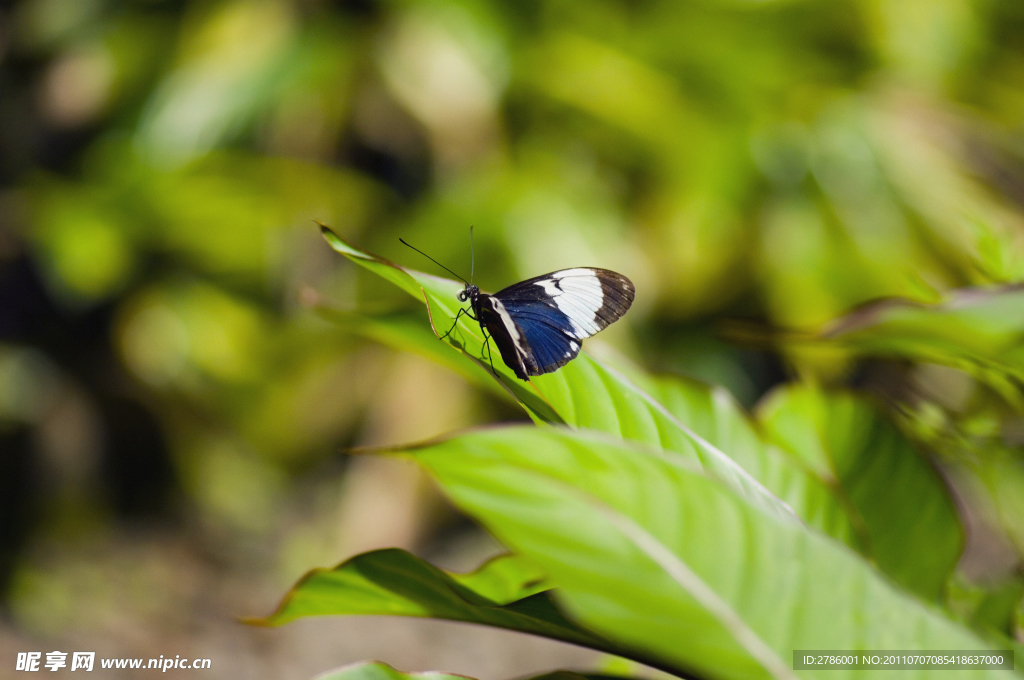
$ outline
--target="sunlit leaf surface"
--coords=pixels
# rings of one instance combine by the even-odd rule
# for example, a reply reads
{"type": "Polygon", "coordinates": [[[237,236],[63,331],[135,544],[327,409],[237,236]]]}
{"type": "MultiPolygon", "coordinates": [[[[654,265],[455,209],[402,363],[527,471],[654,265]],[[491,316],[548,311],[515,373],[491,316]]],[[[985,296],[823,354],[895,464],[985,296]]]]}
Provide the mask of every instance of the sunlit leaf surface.
{"type": "MultiPolygon", "coordinates": [[[[552,428],[510,427],[476,432],[409,452],[434,475],[456,504],[478,520],[507,545],[542,566],[559,587],[558,594],[574,617],[596,630],[655,654],[666,662],[713,677],[796,678],[791,666],[793,649],[984,649],[986,644],[938,612],[893,587],[856,554],[807,528],[760,512],[700,470],[663,453],[588,432],[552,428]]],[[[1000,677],[1001,671],[958,671],[961,677],[1000,677]]],[[[801,672],[801,677],[836,677],[831,671],[801,672]]]]}

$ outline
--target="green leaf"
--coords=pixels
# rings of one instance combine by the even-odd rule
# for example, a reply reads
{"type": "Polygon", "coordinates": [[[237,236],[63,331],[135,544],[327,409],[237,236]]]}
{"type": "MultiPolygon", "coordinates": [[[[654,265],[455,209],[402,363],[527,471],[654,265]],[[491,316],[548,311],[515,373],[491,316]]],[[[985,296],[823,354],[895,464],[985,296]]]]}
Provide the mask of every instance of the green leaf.
{"type": "Polygon", "coordinates": [[[457,373],[467,381],[502,398],[518,403],[515,395],[493,377],[488,367],[460,352],[453,352],[449,345],[439,341],[429,325],[423,323],[422,312],[414,314],[402,313],[371,315],[340,311],[321,306],[318,311],[324,318],[355,334],[400,351],[415,353],[439,364],[457,373]]]}
{"type": "MultiPolygon", "coordinates": [[[[859,539],[841,501],[830,487],[773,444],[764,442],[738,403],[725,388],[708,386],[698,381],[675,377],[659,377],[647,380],[646,387],[677,420],[687,424],[694,433],[728,455],[778,497],[787,503],[805,522],[857,548],[861,548],[859,539]]],[[[600,422],[584,426],[600,430],[600,422]]],[[[634,380],[644,380],[643,375],[635,375],[634,380]]]]}
{"type": "MultiPolygon", "coordinates": [[[[650,379],[638,371],[623,367],[622,374],[629,373],[628,380],[643,386],[679,423],[687,423],[696,435],[718,450],[725,452],[786,503],[806,522],[855,547],[860,547],[857,535],[840,502],[829,487],[774,446],[762,441],[742,409],[724,388],[713,388],[694,380],[667,377],[650,379]]],[[[449,368],[475,384],[506,398],[515,398],[484,367],[461,354],[452,352],[416,318],[407,314],[371,316],[320,308],[326,318],[363,336],[399,350],[414,352],[449,368]]],[[[569,401],[569,409],[562,401],[554,406],[581,418],[573,425],[606,431],[624,436],[637,433],[623,432],[617,419],[607,418],[599,413],[576,414],[569,401]]],[[[684,437],[680,451],[699,460],[700,450],[689,444],[698,442],[684,437]]],[[[553,397],[557,400],[567,394],[571,401],[578,390],[569,389],[553,397]]],[[[661,445],[666,442],[650,440],[654,444],[661,445]]]]}
{"type": "MultiPolygon", "coordinates": [[[[833,463],[820,455],[802,454],[817,451],[813,442],[791,441],[792,436],[810,436],[829,427],[820,412],[792,410],[786,438],[775,432],[775,441],[765,443],[728,392],[678,378],[652,378],[621,360],[615,368],[585,352],[557,372],[533,378],[531,382],[544,402],[562,421],[574,427],[594,429],[673,453],[702,467],[737,491],[772,512],[795,512],[802,520],[877,560],[879,567],[903,584],[931,598],[938,597],[962,547],[961,531],[941,481],[892,428],[880,432],[874,443],[896,448],[889,466],[855,467],[853,454],[864,448],[864,441],[844,453],[845,478],[837,479],[833,463]],[[886,474],[899,472],[917,492],[907,495],[886,487],[904,512],[896,516],[912,522],[908,534],[902,533],[905,525],[886,516],[891,504],[878,502],[876,484],[887,481],[886,474]],[[914,503],[926,501],[930,520],[914,525],[914,503]],[[930,544],[932,528],[938,530],[936,544],[930,544]],[[903,539],[911,537],[909,550],[903,539]]],[[[420,354],[428,354],[480,382],[492,375],[478,363],[450,352],[423,332],[415,337],[407,320],[400,326],[373,321],[377,335],[390,334],[389,344],[400,347],[402,339],[420,354]]],[[[418,281],[429,305],[451,304],[445,301],[431,302],[446,290],[436,278],[400,269],[355,250],[334,236],[335,248],[361,262],[371,262],[391,280],[418,281]]],[[[461,286],[451,281],[446,282],[449,300],[461,286]]],[[[524,384],[514,378],[502,378],[502,383],[524,384]]]]}
{"type": "Polygon", "coordinates": [[[565,641],[619,655],[630,654],[624,648],[580,627],[561,613],[546,592],[552,585],[538,568],[523,558],[511,555],[494,558],[472,573],[462,575],[445,572],[402,550],[384,549],[358,555],[332,569],[313,569],[291,589],[275,613],[266,618],[246,620],[253,625],[278,626],[305,616],[341,615],[392,615],[435,618],[493,626],[565,641]]]}
{"type": "Polygon", "coordinates": [[[631,379],[622,372],[600,362],[588,354],[582,354],[557,372],[532,378],[539,390],[567,424],[576,427],[594,429],[672,452],[703,467],[738,493],[768,511],[789,518],[796,517],[791,509],[768,491],[762,483],[721,450],[695,432],[631,379]]]}
{"type": "Polygon", "coordinates": [[[725,389],[710,387],[698,381],[675,377],[652,377],[620,360],[615,368],[586,355],[557,372],[533,379],[567,424],[617,435],[624,438],[683,454],[726,480],[729,470],[718,469],[725,454],[772,494],[781,499],[804,521],[856,547],[858,539],[841,503],[828,486],[774,446],[764,443],[740,407],[725,389]]]}
{"type": "MultiPolygon", "coordinates": [[[[528,383],[520,380],[499,360],[494,366],[500,375],[500,380],[536,420],[598,429],[675,452],[704,466],[739,493],[747,497],[767,511],[794,518],[792,509],[769,492],[762,484],[722,451],[694,433],[653,398],[620,372],[602,364],[582,351],[578,358],[555,373],[535,377],[528,383]]],[[[332,248],[380,275],[426,303],[432,326],[437,333],[437,318],[455,319],[459,307],[456,296],[461,287],[459,283],[410,270],[353,248],[325,226],[320,226],[332,248]]],[[[450,342],[466,356],[479,364],[483,351],[483,340],[479,325],[463,316],[450,342]]]]}
{"type": "MultiPolygon", "coordinates": [[[[595,433],[557,428],[509,427],[484,430],[409,451],[434,476],[454,502],[512,549],[540,565],[558,585],[558,598],[581,623],[623,644],[645,650],[671,667],[719,678],[796,678],[790,667],[793,649],[986,649],[985,643],[940,613],[895,588],[852,551],[803,526],[760,511],[694,465],[685,463],[678,457],[595,433]]],[[[999,671],[961,671],[962,678],[1004,677],[999,671]]],[[[833,673],[806,671],[802,677],[835,677],[833,673]]]]}
{"type": "Polygon", "coordinates": [[[951,610],[977,630],[1000,635],[1007,639],[1013,639],[1018,610],[1024,603],[1024,582],[1019,577],[1007,579],[993,584],[976,584],[967,582],[957,574],[951,581],[949,599],[951,610]]]}
{"type": "Polygon", "coordinates": [[[987,499],[994,507],[996,519],[1019,556],[1024,558],[1024,453],[1019,449],[1012,449],[1000,444],[992,443],[983,448],[982,452],[969,466],[972,474],[976,476],[985,489],[987,499]]]}
{"type": "Polygon", "coordinates": [[[899,432],[867,400],[848,393],[826,393],[809,386],[790,386],[772,392],[759,409],[760,419],[772,439],[790,451],[818,475],[822,481],[835,487],[862,534],[867,553],[874,558],[879,568],[903,586],[927,598],[939,600],[963,549],[963,533],[951,497],[939,475],[899,432]]]}
{"type": "Polygon", "coordinates": [[[986,289],[964,289],[952,292],[942,304],[928,305],[902,300],[887,300],[865,306],[837,322],[822,337],[826,342],[839,344],[861,354],[906,358],[916,361],[942,364],[966,371],[999,391],[1012,404],[1024,409],[1020,388],[1024,377],[1024,285],[986,289]]]}
{"type": "Polygon", "coordinates": [[[432,672],[407,673],[401,672],[382,662],[358,662],[317,676],[314,680],[466,680],[466,676],[430,671],[432,672]]]}

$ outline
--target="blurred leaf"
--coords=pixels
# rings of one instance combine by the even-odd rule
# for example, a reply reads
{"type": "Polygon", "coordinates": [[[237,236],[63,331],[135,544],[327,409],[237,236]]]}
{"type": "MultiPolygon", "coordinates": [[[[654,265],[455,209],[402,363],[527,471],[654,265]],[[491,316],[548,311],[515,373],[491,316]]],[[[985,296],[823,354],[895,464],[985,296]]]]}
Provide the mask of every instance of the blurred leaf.
{"type": "Polygon", "coordinates": [[[211,437],[197,443],[181,465],[186,488],[207,521],[240,532],[265,536],[275,525],[275,519],[280,515],[286,496],[286,478],[279,467],[252,454],[243,443],[224,437],[211,437]]]}
{"type": "Polygon", "coordinates": [[[617,674],[595,673],[583,673],[572,671],[560,670],[533,677],[533,680],[623,680],[623,676],[617,674]]]}
{"type": "Polygon", "coordinates": [[[259,3],[225,2],[212,6],[203,16],[195,15],[192,30],[184,32],[177,66],[155,90],[140,120],[136,134],[137,141],[158,163],[175,166],[211,149],[224,139],[239,132],[266,105],[282,75],[281,65],[290,54],[297,32],[295,11],[286,2],[267,0],[259,3]]]}
{"type": "Polygon", "coordinates": [[[899,2],[874,2],[868,4],[870,17],[868,23],[880,54],[890,67],[913,77],[918,86],[938,87],[962,58],[968,55],[978,39],[977,15],[974,4],[966,0],[948,0],[943,2],[930,2],[919,5],[899,2]]]}
{"type": "Polygon", "coordinates": [[[125,286],[136,267],[136,255],[130,228],[123,223],[123,218],[100,198],[95,191],[67,185],[55,180],[38,181],[32,196],[35,218],[32,236],[55,291],[74,300],[94,301],[109,296],[125,286]]]}
{"type": "Polygon", "coordinates": [[[986,289],[963,289],[952,292],[942,304],[928,305],[897,299],[870,304],[848,315],[830,327],[822,336],[823,340],[848,348],[860,354],[903,358],[915,361],[937,363],[961,369],[992,386],[1019,408],[1024,408],[1020,389],[1024,379],[1024,296],[1024,287],[1018,285],[986,289]]]}
{"type": "MultiPolygon", "coordinates": [[[[147,209],[160,227],[156,234],[160,248],[214,274],[240,275],[266,277],[269,267],[280,267],[282,236],[292,224],[306,225],[315,215],[342,215],[347,229],[358,230],[383,193],[378,186],[354,173],[285,158],[269,158],[235,152],[221,152],[189,165],[184,170],[161,173],[138,173],[118,181],[137,182],[140,175],[147,181],[140,187],[129,184],[124,191],[141,192],[147,209]]],[[[102,162],[112,165],[122,160],[115,151],[102,162]]]]}
{"type": "Polygon", "coordinates": [[[1024,597],[1024,582],[1019,577],[989,586],[977,585],[959,582],[957,578],[951,583],[950,603],[951,609],[966,620],[973,627],[982,631],[994,631],[1008,638],[1013,638],[1017,613],[1024,597]]]}
{"type": "Polygon", "coordinates": [[[576,106],[603,121],[627,131],[645,143],[662,151],[664,159],[685,158],[685,153],[664,153],[666,150],[680,152],[691,142],[683,132],[693,133],[700,129],[687,102],[681,97],[677,83],[650,65],[612,46],[578,35],[556,32],[534,56],[536,84],[549,96],[576,106]]]}
{"type": "Polygon", "coordinates": [[[264,619],[250,619],[248,623],[276,626],[307,616],[330,615],[392,615],[426,617],[488,625],[548,637],[618,654],[625,653],[621,647],[587,631],[562,615],[546,592],[551,586],[541,570],[525,559],[512,555],[494,558],[472,573],[461,575],[445,572],[402,550],[384,549],[358,555],[330,570],[319,569],[309,572],[288,594],[275,613],[264,619]]]}
{"type": "Polygon", "coordinates": [[[390,666],[381,662],[359,662],[316,676],[315,680],[467,680],[466,676],[450,674],[435,671],[415,673],[404,673],[396,670],[390,666]]]}
{"type": "Polygon", "coordinates": [[[1019,450],[1009,450],[1004,447],[994,445],[987,448],[973,466],[973,471],[984,486],[989,498],[995,509],[998,521],[1019,556],[1024,556],[1024,457],[1019,450]]]}
{"type": "MultiPolygon", "coordinates": [[[[314,680],[467,680],[466,676],[449,674],[432,671],[428,672],[406,673],[401,672],[382,662],[360,662],[318,675],[314,680]]],[[[614,676],[566,671],[555,671],[530,678],[530,680],[613,680],[614,676]]]]}
{"type": "Polygon", "coordinates": [[[892,424],[888,423],[870,403],[851,394],[826,394],[812,387],[794,386],[778,389],[766,398],[759,410],[759,418],[772,439],[795,455],[825,483],[833,487],[861,532],[866,554],[875,559],[879,568],[903,586],[929,599],[939,599],[963,549],[963,533],[950,495],[941,478],[892,424]]]}
{"type": "MultiPolygon", "coordinates": [[[[913,96],[907,97],[889,91],[876,98],[871,114],[875,152],[886,175],[902,202],[919,216],[928,231],[922,234],[928,246],[941,253],[944,261],[957,264],[961,279],[974,283],[1012,283],[1024,279],[1024,235],[1020,227],[1021,214],[1019,205],[1008,207],[999,195],[981,181],[978,175],[988,175],[993,184],[1003,184],[995,176],[1006,161],[997,160],[1000,153],[992,135],[976,117],[962,115],[946,104],[913,96]]],[[[957,0],[953,4],[967,5],[957,0]]]]}
{"type": "MultiPolygon", "coordinates": [[[[793,649],[985,649],[985,643],[935,610],[896,590],[856,554],[798,523],[782,521],[749,505],[698,469],[660,451],[623,442],[594,433],[556,428],[507,427],[477,431],[443,442],[409,449],[413,458],[434,475],[451,499],[512,549],[541,565],[559,587],[555,592],[575,618],[612,639],[649,652],[671,666],[715,677],[796,678],[790,666],[793,649]]],[[[998,671],[961,671],[960,677],[998,677],[998,671]]],[[[829,673],[804,672],[803,677],[832,677],[829,673]]]]}
{"type": "MultiPolygon", "coordinates": [[[[704,439],[697,436],[653,398],[618,371],[603,365],[584,351],[577,358],[555,373],[534,377],[528,383],[518,379],[500,358],[494,366],[500,375],[500,382],[512,392],[534,418],[545,422],[564,423],[578,427],[593,427],[629,439],[651,444],[679,454],[706,467],[738,492],[767,510],[789,518],[795,518],[791,509],[774,496],[732,459],[704,439]]],[[[459,308],[456,297],[461,288],[458,283],[405,268],[353,248],[327,227],[322,225],[323,234],[334,249],[426,302],[431,325],[437,335],[437,319],[454,319],[459,308]]],[[[466,356],[481,365],[483,340],[479,325],[463,316],[456,333],[449,336],[449,342],[466,356]]]]}
{"type": "Polygon", "coordinates": [[[270,333],[274,327],[264,309],[213,285],[192,281],[167,281],[139,291],[122,309],[120,344],[125,362],[140,378],[158,387],[171,384],[197,395],[204,393],[210,382],[226,384],[255,384],[265,373],[270,333]]]}

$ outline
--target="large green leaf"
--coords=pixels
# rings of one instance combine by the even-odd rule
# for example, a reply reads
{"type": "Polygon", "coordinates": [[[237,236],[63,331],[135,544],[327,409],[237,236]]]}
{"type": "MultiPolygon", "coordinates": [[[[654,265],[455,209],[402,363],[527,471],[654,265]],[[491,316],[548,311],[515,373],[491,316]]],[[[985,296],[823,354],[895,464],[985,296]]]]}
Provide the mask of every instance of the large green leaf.
{"type": "Polygon", "coordinates": [[[273,614],[263,619],[249,619],[247,623],[269,626],[281,625],[302,617],[330,615],[392,615],[435,618],[493,626],[560,640],[643,661],[658,662],[587,630],[565,617],[554,604],[547,592],[552,586],[541,570],[531,562],[511,554],[490,560],[477,570],[468,574],[450,574],[402,550],[382,549],[358,555],[332,569],[314,569],[293,587],[273,614]]]}
{"type": "MultiPolygon", "coordinates": [[[[796,678],[790,664],[794,649],[985,649],[986,645],[965,629],[892,586],[854,552],[803,526],[759,511],[696,466],[671,455],[595,433],[557,428],[507,427],[479,431],[410,451],[416,460],[432,473],[457,505],[480,522],[509,547],[540,565],[559,586],[558,594],[574,617],[590,628],[661,658],[665,664],[717,678],[796,678]]],[[[960,671],[961,678],[1005,677],[1005,672],[960,671]]],[[[844,677],[844,672],[801,671],[801,677],[844,677]]]]}
{"type": "Polygon", "coordinates": [[[781,502],[748,470],[709,441],[697,433],[627,375],[582,352],[579,357],[556,372],[532,378],[534,383],[567,425],[594,429],[665,450],[698,464],[742,495],[751,499],[763,508],[782,516],[793,516],[793,509],[781,502]]]}
{"type": "Polygon", "coordinates": [[[759,408],[761,422],[775,441],[795,454],[824,481],[833,485],[844,499],[850,516],[854,517],[878,566],[902,585],[926,597],[939,600],[963,550],[963,534],[950,494],[936,471],[914,450],[909,441],[866,400],[849,393],[825,393],[810,386],[791,386],[774,391],[759,408]]]}
{"type": "Polygon", "coordinates": [[[651,381],[650,389],[676,418],[686,423],[700,436],[727,453],[777,496],[785,501],[808,523],[858,549],[864,548],[840,500],[833,489],[778,447],[763,440],[740,406],[725,388],[708,386],[693,380],[675,377],[662,377],[651,381]]]}
{"type": "MultiPolygon", "coordinates": [[[[686,423],[699,438],[728,455],[773,493],[785,502],[806,522],[859,549],[863,547],[841,502],[830,487],[774,445],[763,441],[742,409],[724,388],[708,386],[695,380],[673,377],[650,378],[624,361],[618,360],[618,371],[626,379],[615,388],[602,387],[607,394],[602,402],[613,402],[614,393],[642,389],[656,399],[678,423],[686,423]]],[[[453,352],[422,323],[406,314],[372,316],[322,309],[324,316],[362,335],[403,351],[411,351],[431,359],[457,372],[471,382],[506,397],[512,397],[479,362],[470,361],[464,354],[453,352]]],[[[592,385],[585,378],[578,389],[540,379],[542,393],[554,400],[552,405],[560,415],[573,419],[572,425],[605,431],[659,446],[678,446],[680,452],[698,459],[701,451],[693,446],[697,440],[686,436],[674,439],[646,437],[644,431],[632,431],[622,428],[619,417],[611,418],[596,410],[578,411],[574,405],[574,400],[584,400],[582,393],[592,385]]],[[[674,429],[687,434],[669,418],[665,418],[674,429]]],[[[602,393],[596,388],[588,402],[602,393]]]]}
{"type": "Polygon", "coordinates": [[[919,361],[943,364],[964,370],[997,389],[1012,403],[1024,407],[1020,389],[1024,376],[1024,286],[1015,285],[990,289],[965,289],[952,292],[942,304],[928,305],[902,300],[887,300],[865,306],[836,323],[823,336],[826,341],[840,344],[862,354],[899,357],[919,361]]]}
{"type": "MultiPolygon", "coordinates": [[[[742,495],[751,499],[766,511],[793,518],[793,511],[726,454],[695,433],[622,373],[597,361],[583,351],[578,358],[555,373],[534,378],[529,383],[519,380],[500,360],[494,364],[502,384],[509,389],[536,420],[595,428],[662,448],[698,463],[742,495]]],[[[408,269],[353,248],[327,227],[321,229],[333,249],[390,281],[426,303],[431,324],[436,334],[439,319],[455,319],[459,307],[456,296],[461,287],[459,283],[408,269]]],[[[483,355],[483,339],[479,325],[463,316],[449,341],[469,359],[479,364],[483,355]]]]}
{"type": "MultiPolygon", "coordinates": [[[[693,432],[621,372],[604,365],[583,351],[577,359],[555,373],[533,378],[528,384],[521,381],[500,361],[493,365],[500,375],[499,379],[535,418],[543,421],[595,428],[673,451],[702,464],[742,494],[756,499],[767,511],[788,514],[792,512],[733,460],[719,449],[693,432]]],[[[353,248],[327,227],[322,226],[322,231],[333,249],[390,281],[426,303],[432,328],[437,334],[438,318],[454,319],[459,308],[456,296],[462,285],[457,282],[411,270],[353,248]]],[[[483,356],[483,338],[478,324],[463,316],[450,342],[468,358],[479,365],[483,356]]]]}
{"type": "MultiPolygon", "coordinates": [[[[593,364],[569,365],[561,373],[540,378],[541,389],[567,422],[575,426],[607,432],[672,451],[689,452],[688,444],[701,441],[725,453],[776,496],[786,502],[804,521],[855,547],[861,544],[840,500],[829,486],[774,445],[764,442],[740,406],[724,388],[712,387],[694,380],[665,376],[652,378],[621,361],[617,370],[594,360],[593,364]],[[667,424],[660,422],[656,436],[647,431],[623,427],[621,414],[626,414],[631,422],[644,422],[648,416],[663,417],[662,409],[668,413],[667,424]],[[600,392],[599,384],[608,385],[606,401],[613,404],[617,418],[588,408],[595,400],[587,396],[600,392]],[[687,437],[673,437],[680,430],[687,437]]],[[[697,446],[695,453],[698,457],[707,449],[697,446]]]]}

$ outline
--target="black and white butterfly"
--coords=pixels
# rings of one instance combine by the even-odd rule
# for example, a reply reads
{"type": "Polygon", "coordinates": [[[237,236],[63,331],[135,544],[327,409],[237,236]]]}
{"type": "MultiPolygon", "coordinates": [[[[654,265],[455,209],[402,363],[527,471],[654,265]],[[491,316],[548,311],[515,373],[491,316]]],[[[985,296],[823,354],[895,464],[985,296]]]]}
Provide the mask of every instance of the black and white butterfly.
{"type": "Polygon", "coordinates": [[[572,268],[553,272],[514,284],[492,295],[481,292],[471,279],[457,297],[460,302],[470,301],[470,310],[460,309],[451,328],[442,338],[452,333],[460,315],[465,314],[479,323],[485,335],[485,347],[492,337],[504,362],[521,379],[553,372],[578,356],[582,340],[599,332],[626,313],[634,300],[635,288],[627,277],[609,270],[596,268],[572,268]]]}

